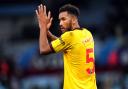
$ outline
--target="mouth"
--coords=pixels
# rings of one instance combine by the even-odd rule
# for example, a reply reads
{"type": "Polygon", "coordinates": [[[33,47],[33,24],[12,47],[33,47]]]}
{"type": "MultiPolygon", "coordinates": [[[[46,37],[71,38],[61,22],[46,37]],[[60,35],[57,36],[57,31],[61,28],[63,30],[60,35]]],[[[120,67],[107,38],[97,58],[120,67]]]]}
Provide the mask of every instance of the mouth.
{"type": "Polygon", "coordinates": [[[61,31],[64,31],[65,29],[66,28],[60,27],[61,31]]]}
{"type": "Polygon", "coordinates": [[[63,28],[60,29],[62,30],[60,31],[65,32],[65,29],[63,28]]]}

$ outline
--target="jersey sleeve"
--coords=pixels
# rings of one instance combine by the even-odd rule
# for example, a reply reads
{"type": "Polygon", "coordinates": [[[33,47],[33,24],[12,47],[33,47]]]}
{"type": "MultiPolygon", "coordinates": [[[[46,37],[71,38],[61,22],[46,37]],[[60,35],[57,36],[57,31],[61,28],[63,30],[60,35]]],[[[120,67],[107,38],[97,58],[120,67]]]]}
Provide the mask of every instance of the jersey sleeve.
{"type": "Polygon", "coordinates": [[[70,32],[66,32],[63,34],[57,39],[51,42],[51,45],[54,51],[57,52],[63,51],[67,50],[70,46],[71,38],[70,32]]]}

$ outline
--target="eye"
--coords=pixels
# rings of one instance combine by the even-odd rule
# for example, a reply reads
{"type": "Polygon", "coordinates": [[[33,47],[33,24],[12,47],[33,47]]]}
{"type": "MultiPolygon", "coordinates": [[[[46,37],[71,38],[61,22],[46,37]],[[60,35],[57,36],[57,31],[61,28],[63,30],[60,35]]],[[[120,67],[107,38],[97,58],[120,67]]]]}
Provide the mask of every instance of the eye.
{"type": "Polygon", "coordinates": [[[64,17],[60,19],[63,21],[67,19],[64,17]]]}

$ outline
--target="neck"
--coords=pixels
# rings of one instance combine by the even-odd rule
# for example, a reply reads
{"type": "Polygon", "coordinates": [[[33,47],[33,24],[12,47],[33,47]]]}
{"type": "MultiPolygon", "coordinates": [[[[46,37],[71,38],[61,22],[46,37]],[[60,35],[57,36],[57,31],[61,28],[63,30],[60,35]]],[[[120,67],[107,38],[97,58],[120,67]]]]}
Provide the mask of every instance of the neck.
{"type": "Polygon", "coordinates": [[[77,23],[76,23],[72,25],[72,30],[78,28],[80,28],[79,24],[77,23]]]}

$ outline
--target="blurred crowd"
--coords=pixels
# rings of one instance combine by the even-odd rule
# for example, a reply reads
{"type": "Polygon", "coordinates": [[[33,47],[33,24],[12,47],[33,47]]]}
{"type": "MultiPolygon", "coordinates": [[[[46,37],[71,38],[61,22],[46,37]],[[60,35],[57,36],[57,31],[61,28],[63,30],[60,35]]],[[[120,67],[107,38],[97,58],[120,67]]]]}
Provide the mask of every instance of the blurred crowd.
{"type": "Polygon", "coordinates": [[[127,0],[69,0],[51,0],[39,1],[32,0],[24,1],[26,0],[19,1],[15,0],[9,1],[11,0],[1,0],[0,3],[0,89],[62,89],[63,79],[63,59],[61,53],[46,55],[39,55],[39,49],[38,44],[39,30],[37,20],[35,16],[35,10],[40,3],[44,3],[51,11],[54,19],[52,26],[50,30],[52,33],[59,37],[61,33],[58,26],[58,11],[60,6],[69,3],[73,4],[79,7],[81,12],[79,19],[81,26],[89,29],[92,33],[94,37],[95,43],[95,55],[96,71],[97,83],[98,89],[128,89],[128,44],[128,7],[127,0]]]}

